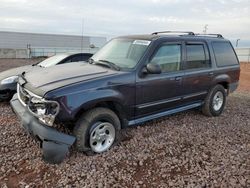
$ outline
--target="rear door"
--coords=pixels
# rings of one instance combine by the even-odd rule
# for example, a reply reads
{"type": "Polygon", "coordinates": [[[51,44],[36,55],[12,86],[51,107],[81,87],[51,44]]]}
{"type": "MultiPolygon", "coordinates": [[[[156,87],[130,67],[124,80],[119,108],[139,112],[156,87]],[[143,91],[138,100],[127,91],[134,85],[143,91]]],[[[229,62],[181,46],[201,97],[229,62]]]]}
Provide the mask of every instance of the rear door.
{"type": "Polygon", "coordinates": [[[185,44],[185,61],[184,65],[185,75],[183,78],[183,87],[185,91],[184,93],[183,100],[183,104],[187,105],[192,103],[196,101],[199,101],[204,99],[208,91],[212,85],[212,80],[214,73],[212,70],[211,60],[209,51],[206,42],[200,41],[186,41],[185,44]]]}

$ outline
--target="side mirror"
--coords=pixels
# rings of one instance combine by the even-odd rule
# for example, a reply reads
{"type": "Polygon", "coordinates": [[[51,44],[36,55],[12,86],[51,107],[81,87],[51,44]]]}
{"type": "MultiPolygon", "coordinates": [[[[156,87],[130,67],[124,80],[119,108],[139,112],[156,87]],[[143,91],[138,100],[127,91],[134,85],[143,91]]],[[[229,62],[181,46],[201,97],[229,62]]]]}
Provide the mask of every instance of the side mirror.
{"type": "Polygon", "coordinates": [[[158,64],[148,63],[150,64],[146,64],[148,65],[144,68],[143,73],[150,74],[161,74],[162,70],[161,72],[161,68],[159,64],[158,64]]]}

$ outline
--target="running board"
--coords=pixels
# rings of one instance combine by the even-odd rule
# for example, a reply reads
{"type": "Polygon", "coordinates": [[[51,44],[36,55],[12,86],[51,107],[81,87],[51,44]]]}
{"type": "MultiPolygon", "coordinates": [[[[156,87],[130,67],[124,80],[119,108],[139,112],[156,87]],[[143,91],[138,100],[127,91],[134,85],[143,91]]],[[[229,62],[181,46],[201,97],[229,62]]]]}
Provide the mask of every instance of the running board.
{"type": "Polygon", "coordinates": [[[143,123],[147,121],[148,121],[162,117],[173,114],[184,111],[198,107],[199,107],[204,103],[200,102],[198,103],[196,103],[182,107],[181,107],[174,109],[166,111],[151,115],[144,117],[129,121],[128,124],[128,126],[132,126],[138,124],[143,123]]]}

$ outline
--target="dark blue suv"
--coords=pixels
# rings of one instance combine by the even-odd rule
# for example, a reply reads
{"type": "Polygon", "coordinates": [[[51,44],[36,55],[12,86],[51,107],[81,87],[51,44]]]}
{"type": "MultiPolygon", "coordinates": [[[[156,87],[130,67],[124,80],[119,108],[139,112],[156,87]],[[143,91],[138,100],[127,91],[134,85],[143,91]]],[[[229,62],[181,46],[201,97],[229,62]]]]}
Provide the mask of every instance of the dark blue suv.
{"type": "Polygon", "coordinates": [[[131,126],[171,114],[199,107],[206,116],[217,116],[221,114],[225,106],[226,96],[237,88],[239,79],[240,69],[238,60],[231,43],[220,35],[201,35],[190,32],[180,32],[173,34],[173,32],[157,32],[152,34],[127,36],[115,38],[109,42],[90,59],[88,64],[77,63],[65,64],[25,73],[19,77],[17,93],[11,101],[12,108],[20,118],[24,128],[41,141],[45,160],[52,163],[60,163],[67,153],[70,146],[74,143],[78,150],[88,153],[100,153],[108,150],[119,139],[119,130],[131,126]],[[66,125],[73,131],[70,135],[58,131],[54,126],[58,123],[66,125]]]}

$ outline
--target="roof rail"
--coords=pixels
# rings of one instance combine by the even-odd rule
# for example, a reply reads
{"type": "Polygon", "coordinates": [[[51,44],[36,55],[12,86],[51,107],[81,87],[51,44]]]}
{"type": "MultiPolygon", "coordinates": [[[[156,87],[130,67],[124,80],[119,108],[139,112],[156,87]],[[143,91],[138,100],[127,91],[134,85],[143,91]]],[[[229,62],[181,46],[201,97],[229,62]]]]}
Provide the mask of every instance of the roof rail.
{"type": "Polygon", "coordinates": [[[189,35],[195,35],[194,32],[188,31],[161,31],[157,32],[153,32],[152,35],[154,35],[166,33],[185,33],[189,35]]]}
{"type": "Polygon", "coordinates": [[[219,38],[223,38],[224,37],[220,34],[205,34],[195,33],[196,36],[211,36],[219,38]]]}

